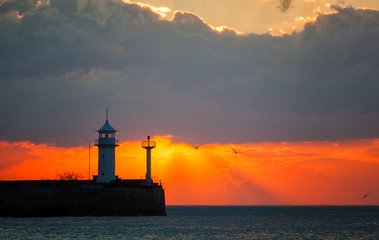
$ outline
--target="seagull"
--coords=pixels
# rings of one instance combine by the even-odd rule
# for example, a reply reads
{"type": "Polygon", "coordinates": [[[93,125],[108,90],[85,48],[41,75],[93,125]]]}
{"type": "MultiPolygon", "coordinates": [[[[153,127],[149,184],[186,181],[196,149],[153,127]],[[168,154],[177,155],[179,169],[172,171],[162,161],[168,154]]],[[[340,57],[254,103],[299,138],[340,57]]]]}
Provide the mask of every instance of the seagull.
{"type": "Polygon", "coordinates": [[[233,151],[235,154],[240,153],[238,152],[232,147],[230,147],[233,151]]]}
{"type": "Polygon", "coordinates": [[[361,199],[361,200],[367,198],[369,194],[369,191],[368,193],[364,195],[361,199]]]}
{"type": "Polygon", "coordinates": [[[197,146],[191,145],[193,148],[197,149],[201,146],[199,145],[195,145],[197,146]]]}

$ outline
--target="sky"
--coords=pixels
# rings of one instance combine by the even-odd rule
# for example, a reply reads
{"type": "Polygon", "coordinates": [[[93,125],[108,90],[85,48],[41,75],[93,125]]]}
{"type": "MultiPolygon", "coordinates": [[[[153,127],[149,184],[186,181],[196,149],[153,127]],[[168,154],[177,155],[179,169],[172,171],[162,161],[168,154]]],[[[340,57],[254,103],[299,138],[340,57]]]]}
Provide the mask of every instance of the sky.
{"type": "MultiPolygon", "coordinates": [[[[156,138],[158,145],[153,154],[153,172],[165,187],[167,204],[379,204],[379,194],[374,191],[379,184],[379,124],[378,66],[379,58],[379,2],[375,0],[358,1],[294,0],[244,0],[228,1],[204,0],[182,1],[178,0],[104,1],[70,0],[62,1],[0,0],[0,104],[2,113],[0,120],[0,180],[54,178],[59,172],[74,171],[88,177],[88,139],[96,139],[96,131],[105,123],[105,107],[108,107],[110,124],[117,129],[121,145],[116,151],[116,170],[122,179],[144,177],[144,154],[139,142],[149,134],[156,138]],[[200,145],[197,151],[190,145],[200,145]],[[233,153],[231,146],[241,153],[233,153]],[[369,191],[369,198],[361,199],[369,191]]],[[[96,147],[91,147],[92,174],[96,174],[96,147]]]]}
{"type": "MultiPolygon", "coordinates": [[[[165,192],[167,205],[307,205],[367,205],[378,204],[378,169],[379,140],[353,140],[337,142],[277,142],[233,144],[213,144],[201,145],[197,149],[186,143],[179,143],[172,140],[172,136],[155,137],[157,146],[152,152],[152,177],[154,181],[162,183],[165,192]],[[368,198],[361,198],[368,193],[368,198]]],[[[66,148],[28,142],[18,142],[14,143],[0,142],[0,153],[2,157],[0,168],[0,177],[8,180],[31,179],[57,179],[57,175],[67,172],[75,172],[88,179],[89,175],[88,146],[66,148]]],[[[146,154],[139,141],[125,141],[116,150],[116,174],[123,179],[143,179],[146,172],[145,158],[146,154]]],[[[97,175],[97,148],[91,147],[90,153],[91,175],[97,175]]]]}
{"type": "MultiPolygon", "coordinates": [[[[332,13],[337,11],[330,8],[330,4],[337,4],[342,7],[351,6],[355,8],[364,8],[379,9],[379,2],[375,0],[193,0],[189,1],[167,0],[141,0],[137,2],[154,6],[157,10],[166,15],[164,19],[170,19],[176,11],[186,11],[194,13],[201,17],[208,23],[214,26],[224,25],[245,33],[257,33],[261,34],[269,32],[275,34],[279,34],[283,32],[289,33],[295,30],[297,31],[302,30],[305,22],[315,20],[319,13],[332,13]]],[[[128,2],[136,2],[138,1],[129,0],[128,2]]]]}

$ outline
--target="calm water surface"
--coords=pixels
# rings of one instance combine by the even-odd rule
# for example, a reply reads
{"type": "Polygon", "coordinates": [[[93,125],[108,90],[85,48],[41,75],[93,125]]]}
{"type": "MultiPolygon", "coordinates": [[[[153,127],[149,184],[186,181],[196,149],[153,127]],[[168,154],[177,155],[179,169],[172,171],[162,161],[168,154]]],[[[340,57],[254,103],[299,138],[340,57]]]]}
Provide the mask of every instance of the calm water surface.
{"type": "Polygon", "coordinates": [[[379,206],[342,206],[336,207],[314,206],[310,207],[298,206],[244,206],[240,207],[234,206],[167,206],[167,217],[65,217],[43,218],[0,218],[0,239],[379,239],[379,206]]]}

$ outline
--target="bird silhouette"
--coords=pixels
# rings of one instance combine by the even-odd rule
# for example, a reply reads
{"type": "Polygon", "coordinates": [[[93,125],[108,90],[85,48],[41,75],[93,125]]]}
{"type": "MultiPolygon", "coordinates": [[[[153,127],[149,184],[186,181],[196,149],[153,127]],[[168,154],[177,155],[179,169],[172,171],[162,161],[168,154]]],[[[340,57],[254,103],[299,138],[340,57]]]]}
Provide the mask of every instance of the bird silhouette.
{"type": "Polygon", "coordinates": [[[368,193],[363,196],[362,196],[361,200],[367,198],[369,194],[369,191],[368,193]]]}
{"type": "Polygon", "coordinates": [[[235,154],[240,153],[238,152],[232,147],[230,147],[233,151],[235,154]]]}
{"type": "Polygon", "coordinates": [[[191,145],[193,148],[197,149],[202,145],[195,145],[197,146],[191,145]]]}

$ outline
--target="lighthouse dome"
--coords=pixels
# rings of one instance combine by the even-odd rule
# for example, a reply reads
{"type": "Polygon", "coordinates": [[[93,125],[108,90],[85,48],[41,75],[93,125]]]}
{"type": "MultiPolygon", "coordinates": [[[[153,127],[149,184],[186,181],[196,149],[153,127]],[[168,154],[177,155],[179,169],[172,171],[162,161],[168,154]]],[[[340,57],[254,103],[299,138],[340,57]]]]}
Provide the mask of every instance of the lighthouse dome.
{"type": "Polygon", "coordinates": [[[118,130],[115,130],[109,123],[107,119],[105,123],[98,131],[99,132],[115,132],[118,130]]]}

